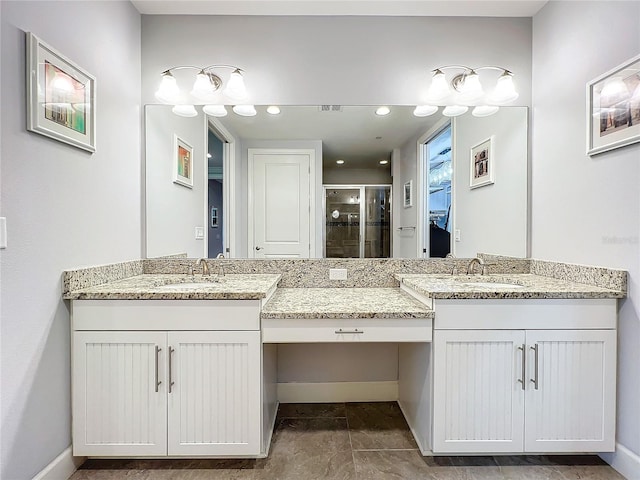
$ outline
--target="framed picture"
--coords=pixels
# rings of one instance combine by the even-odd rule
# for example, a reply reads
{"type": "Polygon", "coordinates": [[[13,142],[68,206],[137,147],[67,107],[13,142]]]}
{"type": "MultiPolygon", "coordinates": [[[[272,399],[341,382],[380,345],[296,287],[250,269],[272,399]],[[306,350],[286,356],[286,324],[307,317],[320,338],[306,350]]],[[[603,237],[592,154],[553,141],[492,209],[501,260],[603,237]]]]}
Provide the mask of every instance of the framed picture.
{"type": "Polygon", "coordinates": [[[218,226],[218,208],[214,207],[211,207],[211,227],[213,228],[217,228],[218,226]]]}
{"type": "Polygon", "coordinates": [[[470,189],[476,188],[494,183],[494,174],[495,166],[493,156],[493,136],[476,145],[471,148],[470,161],[470,189]]]}
{"type": "Polygon", "coordinates": [[[186,142],[174,134],[174,183],[190,188],[193,188],[193,148],[186,142]]]}
{"type": "Polygon", "coordinates": [[[412,207],[413,203],[412,194],[412,180],[405,183],[404,184],[404,208],[407,208],[412,207]]]}
{"type": "Polygon", "coordinates": [[[43,135],[91,152],[95,152],[96,124],[96,81],[94,77],[31,33],[26,33],[27,47],[27,130],[43,135]]]}
{"type": "Polygon", "coordinates": [[[640,141],[640,54],[626,62],[605,73],[587,84],[587,155],[594,155],[638,142],[640,141]]]}

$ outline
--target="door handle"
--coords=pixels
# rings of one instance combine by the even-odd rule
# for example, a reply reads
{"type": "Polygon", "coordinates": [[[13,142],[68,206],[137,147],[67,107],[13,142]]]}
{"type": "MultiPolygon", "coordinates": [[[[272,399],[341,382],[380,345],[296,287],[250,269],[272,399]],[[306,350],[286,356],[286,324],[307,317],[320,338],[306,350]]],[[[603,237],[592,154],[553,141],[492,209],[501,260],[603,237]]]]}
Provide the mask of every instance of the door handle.
{"type": "Polygon", "coordinates": [[[517,347],[522,353],[522,361],[521,374],[521,378],[517,380],[522,386],[522,390],[526,389],[525,379],[526,375],[526,355],[525,344],[523,344],[517,347]]]}
{"type": "Polygon", "coordinates": [[[538,390],[539,382],[539,347],[537,343],[534,346],[530,347],[534,352],[534,378],[529,380],[534,383],[534,386],[535,390],[538,390]]]}
{"type": "Polygon", "coordinates": [[[175,351],[176,350],[171,347],[169,347],[169,356],[168,379],[168,393],[172,393],[172,386],[175,384],[172,380],[172,355],[175,351]]]}
{"type": "Polygon", "coordinates": [[[161,348],[156,345],[155,348],[155,390],[156,394],[159,390],[159,387],[162,382],[159,379],[159,354],[162,350],[161,348]]]}
{"type": "Polygon", "coordinates": [[[256,246],[255,249],[257,251],[261,250],[263,248],[259,246],[256,246]]]}

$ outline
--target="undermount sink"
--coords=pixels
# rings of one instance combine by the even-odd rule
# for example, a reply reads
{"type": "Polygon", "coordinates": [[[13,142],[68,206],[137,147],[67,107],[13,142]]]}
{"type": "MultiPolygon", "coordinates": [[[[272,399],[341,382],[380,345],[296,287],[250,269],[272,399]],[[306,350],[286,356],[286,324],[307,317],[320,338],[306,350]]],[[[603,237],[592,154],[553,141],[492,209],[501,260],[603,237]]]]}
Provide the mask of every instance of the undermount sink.
{"type": "Polygon", "coordinates": [[[492,282],[464,282],[463,285],[470,287],[493,288],[522,288],[525,286],[521,285],[512,283],[492,282]]]}
{"type": "Polygon", "coordinates": [[[214,286],[219,283],[216,281],[210,281],[206,282],[188,282],[174,283],[163,285],[156,287],[158,290],[175,291],[193,290],[197,290],[214,286]]]}

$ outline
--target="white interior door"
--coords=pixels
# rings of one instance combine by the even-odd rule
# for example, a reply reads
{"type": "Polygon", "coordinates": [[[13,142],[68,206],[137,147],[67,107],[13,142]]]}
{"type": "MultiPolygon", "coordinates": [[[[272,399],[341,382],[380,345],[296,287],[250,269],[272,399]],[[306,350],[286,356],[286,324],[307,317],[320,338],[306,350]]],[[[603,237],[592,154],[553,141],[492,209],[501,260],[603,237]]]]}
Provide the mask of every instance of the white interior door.
{"type": "Polygon", "coordinates": [[[314,238],[313,230],[315,213],[313,208],[315,151],[296,149],[248,149],[249,167],[249,257],[262,258],[309,258],[314,238]]]}

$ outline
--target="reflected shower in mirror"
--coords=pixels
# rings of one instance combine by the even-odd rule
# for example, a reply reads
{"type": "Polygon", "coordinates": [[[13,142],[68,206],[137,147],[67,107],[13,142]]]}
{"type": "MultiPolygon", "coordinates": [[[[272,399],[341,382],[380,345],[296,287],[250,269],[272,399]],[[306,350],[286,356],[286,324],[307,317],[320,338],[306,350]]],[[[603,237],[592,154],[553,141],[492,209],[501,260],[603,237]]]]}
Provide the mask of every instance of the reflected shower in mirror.
{"type": "MultiPolygon", "coordinates": [[[[493,117],[477,118],[468,114],[450,120],[439,115],[416,117],[411,106],[389,106],[390,113],[381,117],[373,106],[283,106],[278,115],[267,114],[267,106],[256,106],[257,116],[243,117],[230,112],[222,118],[208,117],[199,106],[197,118],[177,117],[167,105],[147,105],[145,111],[146,257],[154,257],[183,254],[192,257],[224,255],[233,258],[312,258],[331,256],[340,250],[343,257],[404,257],[429,256],[430,192],[429,162],[424,144],[451,124],[450,181],[450,212],[446,228],[450,234],[450,251],[458,256],[474,256],[478,251],[526,256],[527,182],[527,107],[504,107],[493,117]],[[369,186],[383,186],[385,196],[375,195],[370,199],[384,203],[384,213],[375,217],[365,204],[364,233],[359,229],[355,244],[336,246],[334,227],[341,229],[343,218],[332,219],[324,187],[369,186]],[[494,136],[495,184],[471,190],[469,181],[471,147],[494,136]],[[193,148],[193,186],[189,188],[174,182],[176,136],[193,148]],[[297,229],[303,230],[304,245],[298,242],[295,253],[269,253],[270,238],[280,247],[295,238],[297,229]],[[404,184],[412,184],[413,203],[409,206],[403,203],[404,184]],[[270,158],[261,174],[255,170],[261,163],[257,158],[270,158]],[[501,228],[513,219],[516,223],[514,229],[501,228]],[[261,202],[256,202],[256,188],[260,189],[261,202]],[[376,239],[367,247],[367,235],[376,239]],[[275,162],[289,167],[270,167],[275,162]],[[384,228],[373,232],[374,223],[384,228]]],[[[355,217],[349,223],[354,237],[355,217]]]]}

